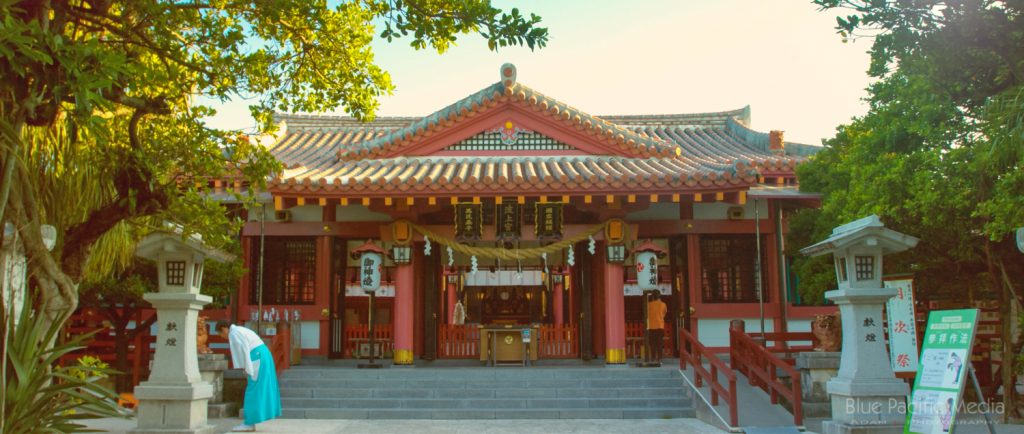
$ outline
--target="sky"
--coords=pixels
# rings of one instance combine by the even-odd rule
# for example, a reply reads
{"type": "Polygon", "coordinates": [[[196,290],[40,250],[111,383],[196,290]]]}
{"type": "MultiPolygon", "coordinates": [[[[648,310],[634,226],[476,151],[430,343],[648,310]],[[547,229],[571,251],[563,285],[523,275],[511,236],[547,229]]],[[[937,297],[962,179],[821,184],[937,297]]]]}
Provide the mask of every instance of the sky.
{"type": "MultiPolygon", "coordinates": [[[[870,40],[845,42],[835,33],[835,12],[821,12],[808,0],[573,0],[495,1],[493,5],[506,10],[513,7],[540,15],[551,36],[546,47],[535,51],[517,46],[488,52],[485,39],[475,35],[460,35],[457,45],[442,55],[431,49],[417,51],[408,46],[409,40],[375,41],[376,63],[389,72],[396,88],[393,94],[382,98],[378,116],[425,116],[498,80],[499,67],[507,61],[517,66],[517,81],[593,115],[662,114],[725,111],[751,105],[753,130],[784,130],[786,141],[815,144],[834,135],[836,127],[868,111],[865,102],[870,40]]],[[[246,101],[239,100],[215,105],[219,113],[208,121],[213,127],[248,130],[255,125],[249,114],[246,101]]]]}

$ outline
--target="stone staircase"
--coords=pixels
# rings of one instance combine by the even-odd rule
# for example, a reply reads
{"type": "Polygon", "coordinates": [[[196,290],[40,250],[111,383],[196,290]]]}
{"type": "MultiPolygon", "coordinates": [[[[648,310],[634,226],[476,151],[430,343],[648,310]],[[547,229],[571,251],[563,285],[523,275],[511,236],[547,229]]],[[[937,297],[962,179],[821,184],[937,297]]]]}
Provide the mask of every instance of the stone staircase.
{"type": "Polygon", "coordinates": [[[620,369],[567,367],[547,368],[427,368],[363,370],[321,366],[297,366],[281,374],[280,385],[284,418],[313,419],[653,419],[694,417],[695,412],[689,390],[678,370],[670,368],[651,369],[629,368],[620,369]]]}

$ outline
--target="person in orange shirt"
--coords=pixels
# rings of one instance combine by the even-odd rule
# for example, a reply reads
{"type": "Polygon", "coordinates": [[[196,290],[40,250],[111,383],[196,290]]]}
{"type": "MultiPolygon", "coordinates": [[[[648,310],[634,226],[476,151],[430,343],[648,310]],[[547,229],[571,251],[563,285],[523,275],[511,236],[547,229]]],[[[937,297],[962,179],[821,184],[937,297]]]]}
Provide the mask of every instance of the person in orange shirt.
{"type": "Polygon", "coordinates": [[[662,355],[665,322],[665,318],[667,313],[667,305],[661,300],[659,291],[656,290],[651,293],[651,297],[648,303],[647,314],[647,325],[646,330],[647,340],[650,350],[650,361],[660,363],[662,355]]]}

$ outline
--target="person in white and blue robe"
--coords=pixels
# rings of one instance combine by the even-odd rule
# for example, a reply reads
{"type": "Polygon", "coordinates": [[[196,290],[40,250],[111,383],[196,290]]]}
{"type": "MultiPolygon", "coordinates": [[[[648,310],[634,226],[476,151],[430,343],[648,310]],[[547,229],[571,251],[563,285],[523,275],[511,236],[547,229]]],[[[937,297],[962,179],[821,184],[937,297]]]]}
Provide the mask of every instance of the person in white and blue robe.
{"type": "Polygon", "coordinates": [[[244,396],[244,423],[234,427],[233,432],[254,432],[256,424],[279,417],[281,413],[281,404],[274,361],[271,353],[258,334],[247,328],[226,323],[218,323],[217,328],[218,334],[229,342],[234,369],[243,369],[247,377],[247,384],[244,396]]]}

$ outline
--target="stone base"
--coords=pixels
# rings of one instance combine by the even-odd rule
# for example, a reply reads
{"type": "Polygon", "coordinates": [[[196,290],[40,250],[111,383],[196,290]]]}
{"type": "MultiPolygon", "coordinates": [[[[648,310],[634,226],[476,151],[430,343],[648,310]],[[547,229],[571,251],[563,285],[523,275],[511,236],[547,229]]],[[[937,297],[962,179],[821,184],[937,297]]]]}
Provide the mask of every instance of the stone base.
{"type": "Polygon", "coordinates": [[[832,406],[830,397],[827,391],[827,383],[836,376],[840,364],[841,352],[803,352],[796,355],[796,367],[800,370],[802,392],[803,412],[806,417],[823,417],[827,418],[832,416],[832,406]]]}
{"type": "Polygon", "coordinates": [[[802,401],[801,405],[804,418],[828,418],[832,416],[832,406],[830,402],[814,402],[802,401]]]}
{"type": "Polygon", "coordinates": [[[141,428],[136,428],[128,431],[129,434],[215,434],[215,427],[211,425],[207,425],[203,427],[190,429],[170,428],[149,428],[145,429],[141,428]]]}
{"type": "Polygon", "coordinates": [[[225,418],[232,417],[238,412],[237,405],[232,402],[225,402],[221,403],[209,403],[207,409],[207,414],[208,418],[225,418]]]}
{"type": "Polygon", "coordinates": [[[822,422],[822,434],[903,434],[903,424],[855,425],[842,423],[832,420],[822,422]]]}

